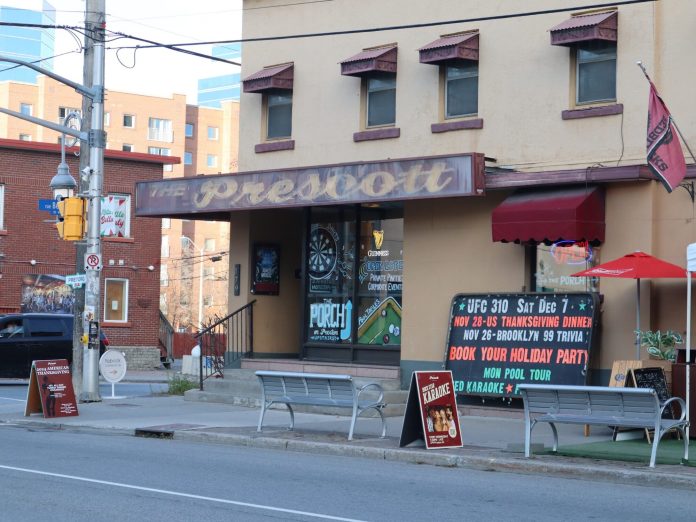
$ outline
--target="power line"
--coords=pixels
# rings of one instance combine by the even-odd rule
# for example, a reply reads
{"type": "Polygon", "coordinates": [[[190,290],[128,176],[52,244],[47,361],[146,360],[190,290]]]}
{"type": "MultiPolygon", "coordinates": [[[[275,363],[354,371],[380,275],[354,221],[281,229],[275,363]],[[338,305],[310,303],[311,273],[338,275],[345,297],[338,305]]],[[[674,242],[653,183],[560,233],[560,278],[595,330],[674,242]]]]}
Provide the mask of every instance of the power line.
{"type": "Polygon", "coordinates": [[[391,31],[447,25],[510,19],[575,11],[616,7],[618,6],[645,3],[653,3],[660,0],[625,0],[617,2],[577,6],[526,12],[451,20],[369,28],[354,29],[339,31],[331,31],[315,33],[306,33],[278,36],[272,36],[199,42],[188,42],[169,44],[154,44],[146,46],[140,46],[120,47],[142,49],[162,47],[176,48],[203,45],[217,45],[229,43],[243,43],[284,40],[304,38],[310,38],[391,31]]]}

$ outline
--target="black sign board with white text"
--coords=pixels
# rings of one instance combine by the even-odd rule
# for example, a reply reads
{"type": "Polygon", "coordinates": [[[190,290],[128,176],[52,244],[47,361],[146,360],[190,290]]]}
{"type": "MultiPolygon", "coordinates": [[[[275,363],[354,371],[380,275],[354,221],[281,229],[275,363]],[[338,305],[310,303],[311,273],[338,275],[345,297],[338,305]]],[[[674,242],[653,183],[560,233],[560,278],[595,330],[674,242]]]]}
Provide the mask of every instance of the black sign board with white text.
{"type": "Polygon", "coordinates": [[[445,367],[453,372],[456,393],[464,395],[510,397],[519,397],[517,386],[523,383],[585,385],[599,297],[592,293],[522,293],[517,294],[458,294],[453,298],[450,315],[448,338],[445,356],[445,367]]]}

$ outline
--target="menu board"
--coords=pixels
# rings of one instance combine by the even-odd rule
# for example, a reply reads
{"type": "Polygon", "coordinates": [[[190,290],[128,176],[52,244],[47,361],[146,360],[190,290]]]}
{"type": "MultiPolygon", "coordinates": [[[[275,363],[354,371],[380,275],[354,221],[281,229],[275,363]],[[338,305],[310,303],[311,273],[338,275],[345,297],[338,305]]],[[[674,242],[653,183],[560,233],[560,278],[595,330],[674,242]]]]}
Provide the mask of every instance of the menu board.
{"type": "Polygon", "coordinates": [[[445,360],[445,367],[453,372],[455,392],[464,395],[511,397],[519,397],[518,385],[523,383],[577,385],[585,385],[598,306],[598,296],[592,293],[523,293],[519,294],[458,294],[453,299],[451,308],[445,360]]]}
{"type": "MultiPolygon", "coordinates": [[[[665,402],[671,398],[671,394],[668,390],[666,379],[663,369],[659,367],[652,367],[648,368],[641,368],[631,369],[632,383],[634,387],[641,388],[650,388],[654,389],[661,403],[665,402]]],[[[671,403],[663,411],[662,418],[671,419],[675,418],[675,414],[671,403]]]]}
{"type": "Polygon", "coordinates": [[[77,405],[73,387],[69,364],[65,358],[57,360],[39,360],[33,361],[30,376],[25,409],[25,417],[33,413],[43,413],[44,418],[65,417],[78,415],[77,405]]]}

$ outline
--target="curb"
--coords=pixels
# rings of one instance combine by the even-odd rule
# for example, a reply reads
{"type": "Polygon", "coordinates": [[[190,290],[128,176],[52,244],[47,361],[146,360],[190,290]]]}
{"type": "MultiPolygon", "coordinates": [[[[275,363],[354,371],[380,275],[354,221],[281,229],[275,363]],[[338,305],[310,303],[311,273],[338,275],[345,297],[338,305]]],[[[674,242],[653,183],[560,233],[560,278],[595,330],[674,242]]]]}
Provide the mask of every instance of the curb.
{"type": "MultiPolygon", "coordinates": [[[[449,453],[416,449],[386,448],[317,441],[293,440],[264,436],[250,436],[245,434],[221,433],[193,430],[174,430],[169,438],[180,441],[226,444],[235,446],[347,457],[355,457],[396,462],[487,471],[541,475],[635,485],[696,490],[696,473],[681,473],[681,467],[663,464],[652,470],[647,465],[599,461],[588,459],[576,459],[560,456],[535,456],[531,458],[499,456],[500,450],[491,450],[481,455],[456,455],[449,453]]],[[[135,436],[137,429],[112,427],[99,427],[19,419],[0,421],[0,424],[98,434],[112,434],[135,436]]]]}

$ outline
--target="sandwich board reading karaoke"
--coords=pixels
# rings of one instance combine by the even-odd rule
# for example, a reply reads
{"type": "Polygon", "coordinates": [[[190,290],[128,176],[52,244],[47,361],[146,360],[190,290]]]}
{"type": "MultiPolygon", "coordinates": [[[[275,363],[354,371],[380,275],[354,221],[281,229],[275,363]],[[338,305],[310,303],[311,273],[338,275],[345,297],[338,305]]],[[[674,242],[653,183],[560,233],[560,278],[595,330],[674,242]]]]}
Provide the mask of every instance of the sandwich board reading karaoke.
{"type": "Polygon", "coordinates": [[[427,449],[450,448],[463,447],[452,374],[452,371],[415,371],[413,375],[411,381],[400,441],[400,448],[418,440],[424,440],[427,449]]]}
{"type": "Polygon", "coordinates": [[[25,412],[25,416],[35,413],[43,413],[44,418],[79,416],[72,382],[69,363],[65,358],[59,360],[38,360],[32,362],[25,412]]]}

